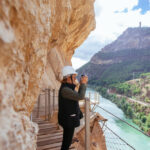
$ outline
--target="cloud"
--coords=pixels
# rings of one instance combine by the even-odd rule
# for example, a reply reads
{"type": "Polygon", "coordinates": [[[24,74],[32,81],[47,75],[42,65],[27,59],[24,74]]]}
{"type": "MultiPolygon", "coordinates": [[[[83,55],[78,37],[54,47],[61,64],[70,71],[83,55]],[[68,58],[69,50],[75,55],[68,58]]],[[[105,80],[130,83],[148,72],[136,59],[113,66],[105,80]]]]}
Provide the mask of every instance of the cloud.
{"type": "Polygon", "coordinates": [[[79,58],[73,57],[71,61],[72,61],[72,65],[74,69],[77,69],[83,65],[87,63],[88,62],[79,58]]]}
{"type": "Polygon", "coordinates": [[[100,13],[96,14],[96,29],[92,34],[94,37],[103,43],[105,43],[105,41],[111,41],[116,39],[126,28],[131,27],[137,27],[140,21],[141,21],[143,26],[150,26],[149,17],[149,15],[150,11],[148,11],[144,14],[145,15],[141,14],[141,10],[140,8],[135,10],[133,10],[134,7],[138,5],[138,0],[96,0],[95,4],[95,8],[96,10],[100,9],[100,13]]]}
{"type": "Polygon", "coordinates": [[[93,37],[89,36],[89,37],[80,47],[76,49],[74,56],[74,57],[78,57],[82,58],[82,59],[87,61],[91,59],[90,58],[97,52],[101,50],[100,49],[105,45],[93,37]]]}
{"type": "Polygon", "coordinates": [[[141,12],[141,8],[136,9],[132,9],[138,5],[139,0],[96,0],[94,6],[95,4],[95,10],[96,28],[95,30],[91,32],[91,33],[85,42],[75,51],[75,55],[74,56],[82,59],[87,61],[88,60],[97,52],[101,50],[104,46],[113,41],[124,31],[129,27],[138,27],[140,21],[142,22],[142,26],[150,26],[149,15],[150,17],[150,10],[143,14],[141,12]]]}

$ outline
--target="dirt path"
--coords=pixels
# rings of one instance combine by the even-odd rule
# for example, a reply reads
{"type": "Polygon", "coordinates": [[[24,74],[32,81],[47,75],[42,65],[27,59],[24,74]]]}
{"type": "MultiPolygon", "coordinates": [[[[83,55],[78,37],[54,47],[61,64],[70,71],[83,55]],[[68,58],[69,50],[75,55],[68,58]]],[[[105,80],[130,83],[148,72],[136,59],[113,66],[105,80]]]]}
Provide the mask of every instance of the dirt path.
{"type": "Polygon", "coordinates": [[[149,106],[150,108],[150,103],[143,102],[129,97],[115,93],[116,92],[110,92],[110,90],[106,91],[110,94],[115,94],[119,97],[123,97],[127,98],[128,101],[140,104],[144,106],[149,106]]]}
{"type": "Polygon", "coordinates": [[[137,100],[124,96],[128,99],[126,100],[133,102],[138,103],[145,106],[150,106],[150,104],[148,103],[137,100]]]}

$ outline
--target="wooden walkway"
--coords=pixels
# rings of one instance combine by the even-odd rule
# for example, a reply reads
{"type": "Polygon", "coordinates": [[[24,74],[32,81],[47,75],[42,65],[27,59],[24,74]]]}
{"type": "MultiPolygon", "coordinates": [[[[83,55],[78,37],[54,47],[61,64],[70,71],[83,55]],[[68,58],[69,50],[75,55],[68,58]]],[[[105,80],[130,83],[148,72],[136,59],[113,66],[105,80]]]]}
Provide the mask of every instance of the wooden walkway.
{"type": "MultiPolygon", "coordinates": [[[[37,139],[37,150],[60,150],[61,148],[63,133],[63,131],[59,129],[58,125],[53,123],[51,123],[47,121],[45,121],[39,118],[33,118],[33,122],[36,122],[37,123],[39,127],[39,131],[37,139]]],[[[72,146],[71,146],[70,150],[78,150],[72,146]]]]}

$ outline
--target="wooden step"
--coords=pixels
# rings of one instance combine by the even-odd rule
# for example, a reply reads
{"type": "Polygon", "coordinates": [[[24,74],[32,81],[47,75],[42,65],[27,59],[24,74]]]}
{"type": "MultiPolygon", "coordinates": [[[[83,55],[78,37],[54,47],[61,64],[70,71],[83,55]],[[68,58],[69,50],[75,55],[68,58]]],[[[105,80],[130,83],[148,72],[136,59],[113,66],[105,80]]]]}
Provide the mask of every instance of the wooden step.
{"type": "Polygon", "coordinates": [[[49,140],[62,139],[63,135],[62,137],[62,133],[61,135],[50,136],[45,138],[39,139],[38,138],[37,143],[49,140]]]}
{"type": "MultiPolygon", "coordinates": [[[[45,149],[48,150],[60,150],[62,148],[60,147],[55,147],[57,148],[45,149]]],[[[75,148],[69,148],[69,150],[78,150],[75,148]]]]}
{"type": "Polygon", "coordinates": [[[49,137],[56,136],[63,135],[63,134],[62,130],[61,132],[53,133],[44,135],[40,135],[38,136],[38,140],[43,139],[44,137],[44,139],[49,137]]]}
{"type": "Polygon", "coordinates": [[[60,147],[55,147],[57,148],[45,149],[48,150],[60,150],[62,148],[60,147]]]}
{"type": "MultiPolygon", "coordinates": [[[[32,118],[33,121],[40,122],[45,122],[45,120],[43,120],[40,118],[32,118]]],[[[48,122],[47,120],[46,122],[48,122]]]]}
{"type": "Polygon", "coordinates": [[[61,130],[56,131],[58,130],[49,130],[51,131],[46,131],[40,132],[39,131],[38,136],[41,135],[51,134],[59,132],[61,132],[61,130]]]}
{"type": "Polygon", "coordinates": [[[40,146],[51,144],[61,142],[62,144],[62,136],[60,137],[54,137],[47,139],[45,139],[39,142],[37,142],[37,146],[39,147],[40,146]]]}
{"type": "Polygon", "coordinates": [[[44,128],[39,128],[39,132],[41,132],[53,130],[57,130],[59,128],[56,126],[46,126],[45,128],[43,127],[44,128]]]}
{"type": "Polygon", "coordinates": [[[51,123],[47,121],[32,121],[38,124],[40,124],[43,125],[41,124],[51,123]]]}
{"type": "MultiPolygon", "coordinates": [[[[54,127],[56,127],[56,125],[47,123],[43,124],[40,124],[38,125],[40,129],[49,128],[49,126],[54,127]]],[[[57,126],[57,128],[58,128],[58,127],[57,126]]]]}
{"type": "MultiPolygon", "coordinates": [[[[59,128],[57,124],[51,123],[49,121],[45,121],[40,118],[33,117],[33,122],[37,123],[39,127],[39,132],[37,138],[37,150],[60,150],[61,148],[62,141],[63,135],[63,131],[60,129],[59,128]]],[[[70,150],[77,150],[73,147],[71,147],[70,150]]]]}
{"type": "Polygon", "coordinates": [[[42,146],[38,146],[37,149],[38,150],[42,150],[46,149],[47,150],[47,149],[58,148],[59,147],[60,149],[62,142],[57,142],[59,143],[55,143],[42,146]]]}

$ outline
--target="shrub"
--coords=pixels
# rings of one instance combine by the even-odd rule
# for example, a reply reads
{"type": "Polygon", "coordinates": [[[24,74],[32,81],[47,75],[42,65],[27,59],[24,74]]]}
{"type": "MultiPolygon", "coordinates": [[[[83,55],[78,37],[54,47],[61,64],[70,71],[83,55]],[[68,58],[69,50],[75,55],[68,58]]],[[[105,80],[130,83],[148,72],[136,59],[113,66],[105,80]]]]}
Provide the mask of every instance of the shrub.
{"type": "Polygon", "coordinates": [[[141,119],[142,122],[145,123],[146,123],[147,117],[146,116],[142,116],[141,119]]]}
{"type": "Polygon", "coordinates": [[[150,128],[150,113],[147,118],[147,127],[150,128]]]}
{"type": "Polygon", "coordinates": [[[131,118],[133,118],[133,111],[130,105],[127,109],[127,115],[131,118]]]}

